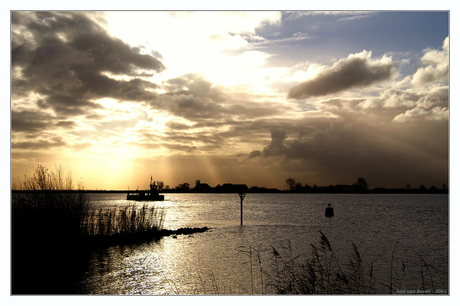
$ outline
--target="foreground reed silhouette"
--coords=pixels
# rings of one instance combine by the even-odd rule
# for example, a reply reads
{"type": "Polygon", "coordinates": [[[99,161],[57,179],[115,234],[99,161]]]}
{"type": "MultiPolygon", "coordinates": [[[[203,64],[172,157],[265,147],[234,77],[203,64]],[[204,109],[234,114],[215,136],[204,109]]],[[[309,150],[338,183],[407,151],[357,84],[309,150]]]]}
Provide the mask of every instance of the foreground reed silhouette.
{"type": "MultiPolygon", "coordinates": [[[[439,290],[439,288],[448,288],[434,266],[427,263],[423,257],[419,257],[420,265],[420,289],[414,290],[405,290],[405,281],[406,267],[403,260],[398,268],[395,262],[394,254],[398,243],[395,244],[391,258],[390,270],[384,279],[377,279],[375,275],[374,264],[367,261],[354,243],[351,244],[351,254],[347,256],[347,261],[340,261],[327,237],[320,231],[320,244],[311,244],[311,256],[306,259],[294,254],[289,240],[287,245],[280,248],[271,247],[270,256],[267,262],[263,262],[260,248],[249,246],[241,246],[235,249],[248,258],[249,277],[246,288],[237,293],[233,293],[235,289],[230,286],[225,287],[217,281],[214,273],[210,273],[206,283],[200,275],[195,294],[216,295],[240,294],[259,295],[269,294],[288,295],[363,295],[386,294],[438,294],[445,295],[449,293],[447,289],[439,290]],[[378,289],[376,285],[382,285],[378,289]]],[[[172,294],[183,294],[179,284],[172,284],[172,294]]]]}
{"type": "MultiPolygon", "coordinates": [[[[424,259],[420,256],[420,273],[421,277],[420,290],[403,290],[406,267],[402,260],[400,269],[396,269],[394,262],[394,255],[396,248],[396,242],[393,250],[388,280],[376,280],[373,263],[368,263],[353,242],[352,245],[352,254],[347,256],[348,262],[340,262],[327,237],[320,231],[320,240],[319,245],[311,244],[311,258],[303,262],[293,255],[290,241],[283,256],[272,246],[272,254],[271,271],[267,273],[268,277],[268,288],[273,289],[276,294],[326,294],[341,295],[345,294],[352,295],[362,294],[369,295],[384,292],[377,292],[376,283],[388,288],[387,294],[403,293],[426,294],[447,294],[447,290],[436,290],[440,288],[447,288],[435,267],[426,263],[424,259]]],[[[260,257],[257,250],[254,248],[259,259],[260,257]]],[[[258,261],[261,269],[260,258],[258,261]]]]}
{"type": "Polygon", "coordinates": [[[282,257],[278,251],[273,247],[273,259],[274,273],[271,277],[270,285],[274,287],[275,291],[279,294],[376,294],[374,271],[373,263],[367,266],[364,263],[363,258],[355,244],[351,243],[353,252],[349,259],[349,263],[342,267],[326,236],[320,231],[320,242],[319,246],[311,245],[312,251],[312,255],[311,259],[303,263],[299,263],[292,256],[292,252],[290,244],[288,248],[290,256],[288,259],[282,257]]]}
{"type": "MultiPolygon", "coordinates": [[[[97,248],[123,244],[135,244],[158,239],[164,236],[196,233],[208,230],[208,228],[183,228],[176,230],[163,229],[164,210],[144,203],[141,207],[134,205],[110,209],[95,209],[85,193],[73,193],[67,191],[74,190],[71,174],[65,175],[61,166],[57,166],[52,171],[39,164],[32,174],[25,177],[15,188],[18,192],[11,192],[11,259],[12,294],[40,294],[75,293],[79,291],[78,285],[91,250],[97,248]],[[26,191],[36,191],[31,193],[26,191]]],[[[77,191],[83,189],[82,183],[78,183],[77,191]]]]}
{"type": "MultiPolygon", "coordinates": [[[[208,228],[183,228],[174,231],[163,229],[164,212],[161,208],[145,205],[139,206],[131,205],[114,209],[95,209],[91,204],[86,194],[58,192],[62,190],[73,190],[71,175],[65,176],[61,166],[51,171],[39,165],[31,175],[27,176],[16,189],[25,191],[32,190],[42,191],[37,193],[18,192],[12,193],[12,226],[11,231],[12,245],[12,294],[72,294],[85,292],[78,287],[84,277],[82,273],[88,265],[91,249],[113,245],[139,243],[160,238],[167,235],[189,234],[208,230],[208,228]]],[[[405,265],[402,261],[399,270],[394,263],[395,244],[392,255],[388,281],[375,279],[373,263],[367,264],[355,244],[352,244],[352,254],[346,264],[342,264],[338,259],[327,237],[320,231],[320,245],[311,245],[312,251],[310,260],[300,262],[292,251],[290,243],[287,248],[282,250],[271,247],[272,259],[268,270],[264,270],[259,250],[252,247],[239,249],[250,257],[250,294],[376,294],[376,283],[386,286],[389,294],[397,293],[404,287],[405,265]]],[[[446,288],[435,268],[420,257],[421,290],[425,293],[436,294],[435,288],[446,288]]],[[[226,290],[220,288],[212,274],[212,288],[207,291],[203,285],[203,294],[232,294],[231,288],[226,290]]],[[[181,294],[179,286],[175,286],[174,293],[181,294]]],[[[84,189],[80,182],[77,189],[84,189]]]]}
{"type": "Polygon", "coordinates": [[[91,210],[85,219],[82,229],[82,233],[85,238],[85,245],[94,247],[140,243],[153,240],[172,235],[187,235],[202,232],[209,230],[207,227],[197,228],[180,228],[176,230],[163,229],[164,211],[152,205],[144,204],[140,208],[133,205],[110,209],[91,210]]]}

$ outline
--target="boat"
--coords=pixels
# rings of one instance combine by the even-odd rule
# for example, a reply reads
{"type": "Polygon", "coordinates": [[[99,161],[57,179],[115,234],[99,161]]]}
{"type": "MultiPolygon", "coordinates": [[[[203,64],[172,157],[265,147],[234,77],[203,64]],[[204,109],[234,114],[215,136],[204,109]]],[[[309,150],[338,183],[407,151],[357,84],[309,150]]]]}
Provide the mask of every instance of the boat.
{"type": "Polygon", "coordinates": [[[134,192],[128,192],[127,196],[127,200],[146,201],[163,201],[164,199],[164,195],[160,195],[158,187],[151,177],[150,188],[150,190],[137,190],[134,192]]]}
{"type": "Polygon", "coordinates": [[[325,216],[328,217],[333,217],[334,215],[334,211],[329,202],[328,206],[325,211],[325,216]]]}

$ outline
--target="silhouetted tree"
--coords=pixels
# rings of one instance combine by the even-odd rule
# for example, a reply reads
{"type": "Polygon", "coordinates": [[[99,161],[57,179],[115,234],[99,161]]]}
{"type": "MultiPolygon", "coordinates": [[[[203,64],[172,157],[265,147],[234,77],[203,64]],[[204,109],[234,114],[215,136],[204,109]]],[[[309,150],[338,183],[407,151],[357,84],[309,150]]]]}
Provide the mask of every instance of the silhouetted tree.
{"type": "Polygon", "coordinates": [[[426,187],[423,185],[422,184],[419,188],[420,191],[426,191],[426,187]]]}
{"type": "Polygon", "coordinates": [[[157,183],[157,187],[159,191],[163,190],[164,188],[164,183],[162,181],[158,181],[157,183]]]}
{"type": "Polygon", "coordinates": [[[298,191],[302,191],[304,189],[302,184],[301,182],[297,182],[295,185],[295,190],[298,191]]]}
{"type": "Polygon", "coordinates": [[[432,191],[437,191],[437,187],[433,185],[430,187],[431,192],[432,191]]]}
{"type": "Polygon", "coordinates": [[[295,188],[296,183],[295,179],[291,178],[287,178],[289,179],[286,179],[286,182],[288,189],[292,191],[296,189],[295,188]]]}
{"type": "Polygon", "coordinates": [[[357,182],[356,182],[352,185],[358,190],[363,191],[368,190],[369,186],[367,182],[364,178],[358,178],[357,182]]]}
{"type": "Polygon", "coordinates": [[[410,190],[411,189],[411,185],[409,184],[407,184],[405,188],[406,190],[410,190]]]}
{"type": "Polygon", "coordinates": [[[184,184],[180,184],[173,189],[184,191],[189,191],[190,189],[189,183],[182,183],[184,184]]]}

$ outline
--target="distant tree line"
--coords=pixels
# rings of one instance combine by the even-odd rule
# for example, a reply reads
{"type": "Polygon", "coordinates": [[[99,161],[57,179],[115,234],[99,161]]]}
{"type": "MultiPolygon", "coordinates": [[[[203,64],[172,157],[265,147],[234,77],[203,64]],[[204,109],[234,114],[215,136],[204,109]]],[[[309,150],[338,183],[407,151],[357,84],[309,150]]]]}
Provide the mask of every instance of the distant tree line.
{"type": "MultiPolygon", "coordinates": [[[[259,193],[350,193],[448,193],[448,188],[446,184],[442,184],[442,188],[438,188],[434,185],[428,188],[423,185],[417,188],[412,188],[410,184],[400,188],[378,188],[369,189],[369,185],[365,178],[360,177],[351,185],[342,184],[319,186],[315,183],[311,185],[307,183],[303,184],[292,178],[286,179],[285,190],[279,190],[275,188],[270,188],[254,186],[249,188],[244,184],[235,184],[227,183],[213,187],[205,183],[201,183],[199,179],[195,181],[195,187],[191,187],[189,183],[185,182],[171,188],[169,185],[165,185],[162,181],[155,181],[157,190],[164,193],[232,193],[236,192],[259,193]]],[[[40,187],[29,187],[14,185],[12,187],[13,192],[18,191],[41,189],[40,187]]],[[[87,192],[126,192],[122,190],[114,191],[90,190],[84,190],[82,182],[78,182],[78,189],[87,192]]],[[[63,184],[73,184],[71,183],[60,181],[52,184],[59,186],[63,184]]],[[[40,182],[44,181],[39,175],[36,180],[40,182]]],[[[21,184],[31,184],[26,181],[21,184]]],[[[62,190],[65,192],[70,190],[62,190]]]]}
{"type": "Polygon", "coordinates": [[[286,191],[298,193],[448,193],[448,189],[446,184],[443,184],[441,189],[439,189],[433,185],[429,189],[422,185],[419,188],[413,189],[409,183],[403,188],[382,188],[378,187],[371,190],[369,189],[369,185],[365,178],[358,178],[356,182],[351,185],[346,185],[342,184],[323,186],[318,186],[314,183],[311,187],[307,182],[304,186],[301,182],[297,182],[292,178],[288,178],[286,181],[286,191]]]}
{"type": "Polygon", "coordinates": [[[369,190],[369,186],[365,178],[359,178],[354,184],[350,185],[337,185],[321,186],[317,186],[315,182],[311,187],[307,182],[304,186],[301,182],[297,182],[292,178],[288,178],[286,181],[286,190],[293,192],[365,192],[369,190]]]}
{"type": "Polygon", "coordinates": [[[411,188],[411,185],[409,184],[402,188],[378,188],[370,189],[367,180],[364,178],[360,177],[351,185],[342,184],[319,186],[315,183],[311,185],[307,183],[303,184],[292,178],[286,179],[286,183],[284,191],[273,188],[269,188],[253,186],[249,188],[244,184],[234,184],[226,183],[222,185],[218,184],[217,186],[212,187],[205,183],[201,183],[199,179],[195,181],[195,187],[191,187],[189,183],[182,183],[172,188],[167,185],[165,186],[163,182],[158,182],[159,190],[165,193],[184,193],[228,193],[237,192],[260,193],[281,193],[285,192],[292,193],[447,193],[448,191],[447,185],[445,183],[439,190],[435,185],[427,189],[423,184],[418,188],[411,188]]]}

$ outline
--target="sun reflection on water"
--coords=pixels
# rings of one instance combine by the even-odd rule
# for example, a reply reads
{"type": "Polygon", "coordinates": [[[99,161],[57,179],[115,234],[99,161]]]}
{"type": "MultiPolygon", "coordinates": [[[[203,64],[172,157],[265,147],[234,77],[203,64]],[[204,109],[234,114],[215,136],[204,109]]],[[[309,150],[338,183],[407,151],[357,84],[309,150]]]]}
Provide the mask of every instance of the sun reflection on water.
{"type": "Polygon", "coordinates": [[[268,293],[260,284],[269,280],[261,280],[260,271],[268,272],[273,246],[282,251],[289,244],[295,255],[307,256],[312,253],[309,245],[318,243],[318,230],[326,234],[339,258],[347,258],[353,241],[365,254],[366,258],[375,263],[376,274],[384,282],[388,276],[388,263],[394,243],[398,240],[397,255],[411,271],[407,272],[405,280],[408,287],[417,285],[420,272],[417,268],[418,261],[413,261],[421,254],[440,271],[447,269],[447,214],[445,197],[433,197],[434,204],[419,202],[416,197],[366,197],[351,195],[334,197],[335,218],[324,218],[324,206],[332,199],[321,195],[308,197],[297,195],[289,197],[261,196],[252,195],[245,200],[245,226],[239,226],[238,205],[238,195],[167,195],[167,200],[161,203],[154,203],[165,210],[164,228],[175,229],[182,227],[212,227],[210,231],[195,234],[164,237],[160,240],[138,245],[112,247],[93,252],[86,276],[84,293],[99,294],[191,295],[198,294],[253,294],[268,293]],[[259,254],[263,265],[258,266],[259,254]],[[404,200],[405,206],[397,204],[404,200]],[[416,207],[410,210],[404,206],[416,207]],[[417,241],[410,238],[417,236],[417,241]]]}

